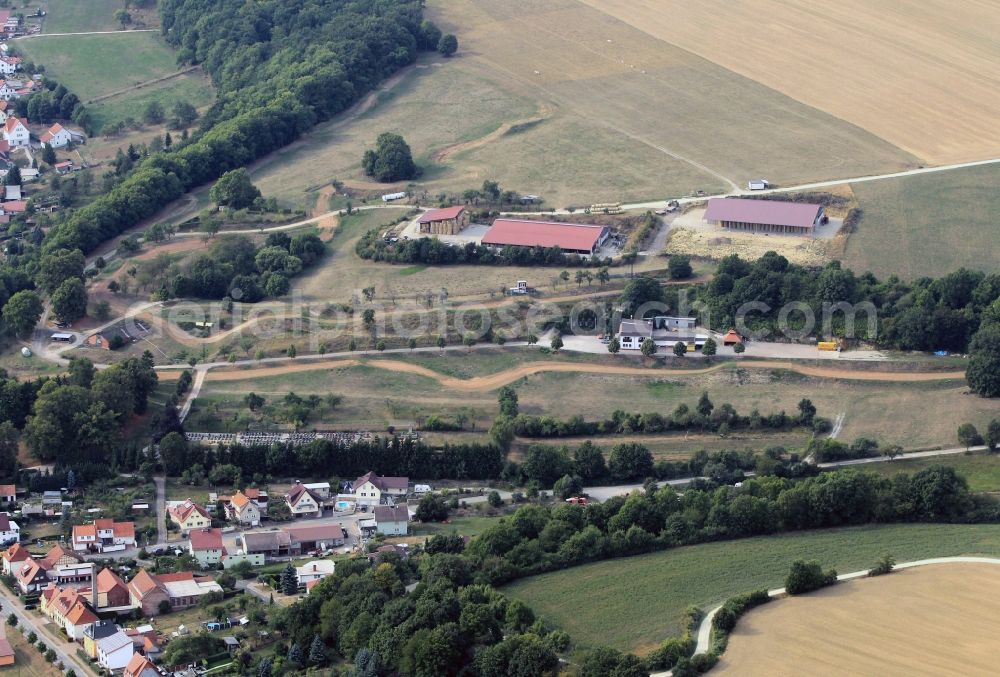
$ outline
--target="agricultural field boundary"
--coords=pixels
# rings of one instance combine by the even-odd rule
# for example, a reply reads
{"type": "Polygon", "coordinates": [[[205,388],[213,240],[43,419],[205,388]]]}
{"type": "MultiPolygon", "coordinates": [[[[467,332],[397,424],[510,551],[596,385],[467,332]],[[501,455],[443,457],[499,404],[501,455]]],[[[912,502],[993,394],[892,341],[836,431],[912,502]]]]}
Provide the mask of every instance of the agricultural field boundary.
{"type": "MultiPolygon", "coordinates": [[[[930,565],[972,563],[977,564],[1000,565],[1000,558],[969,556],[955,556],[951,557],[930,558],[895,564],[893,571],[930,565]]],[[[712,621],[723,605],[718,605],[706,614],[701,623],[698,630],[696,646],[693,655],[703,654],[709,652],[712,626],[712,621]]],[[[841,582],[868,576],[868,569],[837,575],[837,581],[841,582]]],[[[768,590],[768,597],[772,599],[786,596],[785,587],[768,590]]],[[[654,673],[649,677],[672,677],[672,671],[654,673]]]]}

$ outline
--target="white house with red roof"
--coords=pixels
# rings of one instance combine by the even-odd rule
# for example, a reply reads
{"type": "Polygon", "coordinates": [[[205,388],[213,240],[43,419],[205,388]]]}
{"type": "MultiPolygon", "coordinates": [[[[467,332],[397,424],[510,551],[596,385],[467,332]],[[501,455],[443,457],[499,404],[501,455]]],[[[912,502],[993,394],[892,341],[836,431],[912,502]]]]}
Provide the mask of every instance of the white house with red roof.
{"type": "MultiPolygon", "coordinates": [[[[7,118],[4,124],[3,131],[3,138],[8,142],[11,147],[25,147],[30,145],[30,133],[26,125],[19,119],[13,116],[7,118]]],[[[0,96],[2,96],[2,88],[0,88],[0,96]]]]}
{"type": "Polygon", "coordinates": [[[0,56],[0,74],[5,75],[13,75],[20,69],[22,61],[20,57],[4,55],[5,56],[0,56]]]}
{"type": "Polygon", "coordinates": [[[211,527],[211,518],[206,509],[189,498],[182,502],[176,503],[172,505],[168,504],[167,511],[167,515],[173,523],[177,525],[183,535],[187,535],[191,530],[211,527]]]}
{"type": "Polygon", "coordinates": [[[357,504],[364,506],[376,506],[390,502],[390,498],[404,497],[408,492],[408,477],[397,477],[379,476],[371,471],[352,482],[352,491],[356,497],[357,504]]]}
{"type": "Polygon", "coordinates": [[[7,505],[16,502],[16,486],[12,484],[0,485],[0,503],[7,505]]]}
{"type": "Polygon", "coordinates": [[[62,148],[73,142],[73,135],[59,123],[55,123],[45,132],[40,137],[40,141],[43,146],[50,146],[53,148],[62,148]]]}
{"type": "Polygon", "coordinates": [[[0,543],[8,544],[9,543],[16,543],[20,541],[19,525],[9,518],[8,514],[0,513],[0,543]]]}
{"type": "Polygon", "coordinates": [[[202,566],[218,564],[227,553],[223,540],[221,528],[207,528],[206,529],[192,530],[189,535],[189,552],[202,566]]]}
{"type": "Polygon", "coordinates": [[[111,519],[98,519],[92,524],[74,525],[72,532],[72,542],[74,551],[82,551],[95,550],[99,552],[107,552],[121,550],[136,546],[135,533],[135,526],[133,522],[115,522],[111,519]]]}

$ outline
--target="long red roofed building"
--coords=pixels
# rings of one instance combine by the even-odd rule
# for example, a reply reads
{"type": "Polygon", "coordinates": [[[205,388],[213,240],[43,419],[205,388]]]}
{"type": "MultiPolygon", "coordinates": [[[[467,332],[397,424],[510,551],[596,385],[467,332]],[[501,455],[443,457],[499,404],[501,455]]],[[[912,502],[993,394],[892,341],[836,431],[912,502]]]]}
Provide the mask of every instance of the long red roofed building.
{"type": "Polygon", "coordinates": [[[607,226],[510,219],[497,219],[482,239],[482,244],[495,247],[515,246],[520,247],[541,247],[546,248],[559,247],[564,253],[574,253],[584,256],[592,256],[609,236],[609,230],[607,226]]]}

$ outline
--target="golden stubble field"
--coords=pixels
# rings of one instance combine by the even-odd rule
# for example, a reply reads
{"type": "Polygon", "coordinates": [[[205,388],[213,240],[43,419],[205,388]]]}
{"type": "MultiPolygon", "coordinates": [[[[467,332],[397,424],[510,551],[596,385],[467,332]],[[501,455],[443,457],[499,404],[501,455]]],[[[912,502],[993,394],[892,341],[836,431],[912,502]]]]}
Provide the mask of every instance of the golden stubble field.
{"type": "Polygon", "coordinates": [[[844,583],[806,596],[782,599],[753,611],[741,619],[730,639],[728,649],[712,674],[769,677],[788,675],[882,677],[890,675],[984,675],[996,673],[996,639],[1000,631],[1000,615],[996,614],[994,600],[1000,592],[1000,566],[964,563],[935,565],[896,572],[887,576],[844,583]]]}
{"type": "MultiPolygon", "coordinates": [[[[675,45],[862,128],[931,163],[940,164],[996,157],[1000,152],[1000,15],[996,2],[939,0],[847,0],[819,3],[808,0],[707,0],[693,3],[685,0],[580,0],[670,45],[675,45]]],[[[744,114],[757,119],[757,112],[746,106],[744,114]]]]}

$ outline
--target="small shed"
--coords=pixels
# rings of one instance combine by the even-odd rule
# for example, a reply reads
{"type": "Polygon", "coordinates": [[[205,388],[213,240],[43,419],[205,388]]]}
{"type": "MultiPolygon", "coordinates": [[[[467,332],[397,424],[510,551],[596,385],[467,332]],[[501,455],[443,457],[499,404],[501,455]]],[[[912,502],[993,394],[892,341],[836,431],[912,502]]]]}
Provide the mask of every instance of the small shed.
{"type": "Polygon", "coordinates": [[[222,638],[225,645],[227,651],[232,655],[239,647],[239,640],[232,636],[226,636],[222,638]]]}
{"type": "Polygon", "coordinates": [[[723,337],[723,346],[732,346],[743,342],[743,338],[734,330],[736,329],[730,329],[723,337]]]}
{"type": "Polygon", "coordinates": [[[104,350],[110,350],[110,341],[99,332],[88,337],[85,342],[89,346],[97,347],[104,350]]]}

